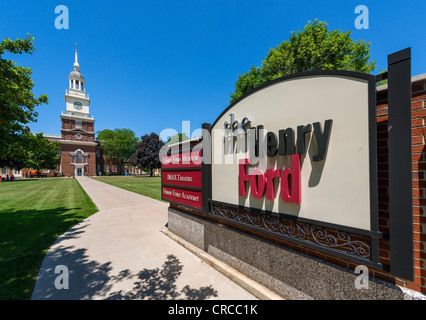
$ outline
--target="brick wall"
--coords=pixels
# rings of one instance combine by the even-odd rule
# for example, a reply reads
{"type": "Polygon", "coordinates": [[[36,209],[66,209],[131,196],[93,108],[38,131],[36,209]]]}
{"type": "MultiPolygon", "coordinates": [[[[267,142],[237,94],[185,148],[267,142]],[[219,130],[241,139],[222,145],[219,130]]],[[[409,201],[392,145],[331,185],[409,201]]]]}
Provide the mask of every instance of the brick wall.
{"type": "MultiPolygon", "coordinates": [[[[413,194],[413,227],[414,249],[414,273],[415,277],[413,283],[393,277],[384,272],[374,271],[374,275],[387,279],[397,284],[426,294],[426,250],[425,246],[426,238],[426,184],[425,180],[426,162],[425,136],[426,130],[425,119],[426,115],[426,73],[412,78],[412,144],[413,194]]],[[[379,176],[379,226],[381,232],[389,233],[388,191],[387,132],[388,109],[387,92],[387,86],[378,88],[377,101],[378,154],[379,176]]],[[[389,264],[389,242],[383,239],[380,244],[380,261],[385,264],[389,264]]]]}
{"type": "MultiPolygon", "coordinates": [[[[71,129],[75,128],[75,120],[68,119],[66,118],[62,118],[62,129],[71,129]]],[[[94,132],[94,125],[93,121],[84,121],[83,119],[82,124],[82,129],[89,132],[94,132]]]]}
{"type": "Polygon", "coordinates": [[[95,134],[91,134],[82,132],[78,132],[79,133],[80,133],[82,137],[81,139],[78,139],[74,136],[76,136],[77,132],[70,132],[64,131],[62,133],[62,138],[65,140],[73,140],[77,142],[79,141],[83,141],[94,142],[95,140],[95,134]]]}
{"type": "Polygon", "coordinates": [[[87,161],[88,161],[88,165],[85,166],[85,174],[91,174],[96,175],[96,156],[95,152],[96,150],[96,146],[89,146],[74,144],[62,144],[61,151],[61,159],[62,173],[66,176],[74,176],[74,166],[71,166],[72,158],[69,154],[70,152],[74,152],[78,149],[81,149],[85,153],[89,154],[87,161]]]}

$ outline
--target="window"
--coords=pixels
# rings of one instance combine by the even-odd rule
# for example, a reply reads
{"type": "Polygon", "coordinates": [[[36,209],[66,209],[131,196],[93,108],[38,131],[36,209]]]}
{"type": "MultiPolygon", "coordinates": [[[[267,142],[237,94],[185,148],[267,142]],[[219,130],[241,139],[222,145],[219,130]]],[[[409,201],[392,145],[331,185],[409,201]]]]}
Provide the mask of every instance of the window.
{"type": "Polygon", "coordinates": [[[50,171],[49,169],[43,169],[42,172],[43,174],[47,174],[51,172],[50,171]]]}
{"type": "Polygon", "coordinates": [[[75,81],[71,80],[71,88],[74,88],[74,82],[75,81]]]}
{"type": "Polygon", "coordinates": [[[82,128],[82,121],[80,120],[75,120],[75,128],[82,128]]]}
{"type": "Polygon", "coordinates": [[[79,150],[76,154],[76,163],[82,163],[82,152],[80,151],[79,150]]]}
{"type": "Polygon", "coordinates": [[[84,85],[85,84],[81,83],[81,90],[84,90],[84,85]]]}
{"type": "Polygon", "coordinates": [[[80,88],[79,87],[79,82],[80,81],[76,80],[76,89],[80,88]]]}

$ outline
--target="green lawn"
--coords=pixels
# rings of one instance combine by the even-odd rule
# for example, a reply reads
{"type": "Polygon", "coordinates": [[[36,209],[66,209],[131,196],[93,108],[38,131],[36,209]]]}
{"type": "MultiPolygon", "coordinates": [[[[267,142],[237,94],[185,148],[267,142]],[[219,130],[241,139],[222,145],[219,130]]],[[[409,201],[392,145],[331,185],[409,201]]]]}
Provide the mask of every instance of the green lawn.
{"type": "Polygon", "coordinates": [[[31,295],[40,266],[47,251],[54,241],[63,233],[80,221],[98,211],[94,204],[75,179],[44,179],[18,180],[0,183],[0,299],[29,299],[31,295]]]}
{"type": "Polygon", "coordinates": [[[146,196],[159,200],[161,200],[161,177],[134,176],[107,176],[103,177],[96,177],[95,179],[129,191],[130,191],[146,196]]]}

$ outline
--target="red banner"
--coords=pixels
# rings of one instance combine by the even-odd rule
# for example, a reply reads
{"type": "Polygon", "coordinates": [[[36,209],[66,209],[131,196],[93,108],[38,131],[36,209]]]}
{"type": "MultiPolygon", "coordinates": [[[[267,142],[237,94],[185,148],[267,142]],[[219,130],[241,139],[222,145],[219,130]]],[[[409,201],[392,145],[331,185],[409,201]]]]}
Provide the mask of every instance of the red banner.
{"type": "Polygon", "coordinates": [[[201,150],[196,150],[198,151],[186,152],[178,154],[173,154],[169,156],[163,156],[162,159],[162,169],[176,168],[199,167],[201,167],[202,158],[201,154],[201,150]]]}
{"type": "Polygon", "coordinates": [[[162,184],[176,185],[190,187],[201,188],[201,169],[196,171],[164,171],[162,174],[162,184]]]}
{"type": "Polygon", "coordinates": [[[171,187],[167,187],[163,186],[162,189],[162,196],[163,200],[166,200],[176,202],[182,204],[200,209],[202,208],[201,195],[201,191],[194,191],[171,187]]]}

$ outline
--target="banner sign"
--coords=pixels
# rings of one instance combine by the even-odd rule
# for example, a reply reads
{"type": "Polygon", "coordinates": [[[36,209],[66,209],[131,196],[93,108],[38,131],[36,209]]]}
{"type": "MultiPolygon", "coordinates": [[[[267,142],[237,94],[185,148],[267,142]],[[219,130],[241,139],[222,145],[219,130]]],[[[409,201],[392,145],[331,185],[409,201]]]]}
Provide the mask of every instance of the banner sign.
{"type": "Polygon", "coordinates": [[[202,209],[202,194],[201,190],[202,186],[202,173],[201,169],[202,155],[202,150],[197,150],[189,151],[180,151],[170,155],[162,156],[162,199],[174,203],[195,209],[200,210],[202,209]]]}
{"type": "Polygon", "coordinates": [[[192,207],[199,209],[201,209],[201,191],[194,191],[180,188],[168,187],[162,186],[162,199],[165,200],[192,207]]]}
{"type": "Polygon", "coordinates": [[[169,156],[162,156],[162,169],[185,168],[193,167],[197,167],[201,168],[201,164],[202,160],[201,155],[201,150],[190,152],[184,152],[176,154],[172,154],[169,156]]]}
{"type": "Polygon", "coordinates": [[[197,188],[201,188],[201,170],[197,171],[165,171],[162,175],[162,184],[165,184],[197,188]]]}

